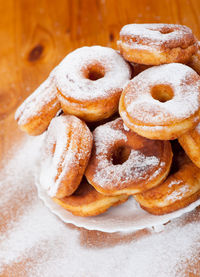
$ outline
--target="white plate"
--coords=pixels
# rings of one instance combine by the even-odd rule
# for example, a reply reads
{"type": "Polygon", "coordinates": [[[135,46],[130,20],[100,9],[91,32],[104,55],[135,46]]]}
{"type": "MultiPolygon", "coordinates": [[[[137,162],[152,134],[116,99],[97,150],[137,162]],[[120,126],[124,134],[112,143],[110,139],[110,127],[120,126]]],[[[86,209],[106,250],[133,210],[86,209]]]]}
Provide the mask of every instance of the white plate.
{"type": "Polygon", "coordinates": [[[72,214],[64,209],[54,202],[52,200],[46,193],[42,188],[36,179],[36,184],[38,192],[39,197],[49,209],[63,221],[69,223],[76,225],[77,227],[81,227],[85,228],[89,230],[96,230],[109,233],[121,231],[127,232],[134,231],[146,228],[152,228],[155,230],[161,230],[164,223],[165,223],[186,213],[191,211],[200,205],[200,199],[186,207],[182,209],[166,215],[158,216],[153,215],[146,212],[140,208],[139,204],[135,201],[133,197],[130,197],[128,201],[118,206],[110,208],[108,211],[100,215],[93,217],[81,217],[72,215],[72,214]]]}

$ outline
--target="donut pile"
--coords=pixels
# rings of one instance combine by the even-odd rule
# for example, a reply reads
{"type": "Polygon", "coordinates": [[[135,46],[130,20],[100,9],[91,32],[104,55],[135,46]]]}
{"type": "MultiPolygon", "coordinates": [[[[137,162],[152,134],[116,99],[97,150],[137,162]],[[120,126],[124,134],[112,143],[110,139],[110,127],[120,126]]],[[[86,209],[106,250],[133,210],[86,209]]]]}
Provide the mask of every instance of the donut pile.
{"type": "Polygon", "coordinates": [[[175,211],[188,205],[200,197],[200,45],[190,29],[186,26],[170,24],[130,24],[123,27],[120,32],[120,38],[117,43],[119,52],[111,48],[98,46],[82,47],[68,54],[33,94],[28,97],[16,111],[15,117],[21,129],[31,135],[39,135],[46,131],[44,143],[41,150],[39,177],[40,184],[51,198],[65,209],[78,216],[93,216],[105,212],[109,207],[123,203],[132,195],[142,208],[153,214],[159,215],[175,211]]]}

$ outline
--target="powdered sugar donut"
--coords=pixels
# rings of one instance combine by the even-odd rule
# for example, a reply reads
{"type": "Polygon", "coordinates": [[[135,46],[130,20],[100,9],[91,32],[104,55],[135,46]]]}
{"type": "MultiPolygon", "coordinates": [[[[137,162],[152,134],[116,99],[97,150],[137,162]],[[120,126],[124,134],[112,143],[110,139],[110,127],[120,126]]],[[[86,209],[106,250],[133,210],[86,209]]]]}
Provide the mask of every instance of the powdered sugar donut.
{"type": "Polygon", "coordinates": [[[95,216],[103,213],[111,207],[114,206],[121,204],[127,200],[128,200],[128,196],[126,195],[107,196],[102,194],[98,192],[89,184],[85,178],[83,178],[83,179],[77,190],[71,195],[60,199],[54,197],[52,200],[73,214],[77,216],[95,216]]]}
{"type": "Polygon", "coordinates": [[[90,156],[92,145],[92,135],[86,124],[75,116],[67,115],[61,115],[61,116],[54,118],[51,122],[48,129],[42,151],[40,171],[39,177],[40,183],[51,197],[55,197],[60,198],[71,195],[76,190],[80,183],[82,178],[90,156]]]}
{"type": "Polygon", "coordinates": [[[118,42],[118,47],[121,53],[126,60],[133,62],[142,64],[157,65],[167,63],[174,63],[172,62],[184,63],[188,62],[191,57],[197,50],[197,41],[193,34],[191,29],[183,25],[169,24],[128,24],[123,27],[120,32],[120,39],[118,42]]]}
{"type": "Polygon", "coordinates": [[[156,215],[160,215],[172,212],[185,207],[200,198],[200,169],[193,164],[186,156],[181,148],[180,151],[176,151],[176,153],[174,153],[174,157],[172,165],[172,170],[167,178],[162,184],[143,193],[135,195],[134,197],[139,204],[140,204],[142,208],[151,213],[156,215]]]}
{"type": "Polygon", "coordinates": [[[110,48],[98,46],[94,46],[90,47],[83,47],[76,50],[69,54],[59,65],[55,73],[58,91],[58,97],[61,103],[62,108],[65,113],[75,115],[87,121],[97,121],[108,117],[117,111],[119,99],[125,83],[131,78],[131,71],[129,66],[117,52],[110,48]]]}
{"type": "Polygon", "coordinates": [[[198,41],[198,49],[196,53],[192,56],[188,64],[188,66],[192,67],[200,76],[200,41],[198,41]]]}
{"type": "Polygon", "coordinates": [[[35,91],[35,92],[30,95],[21,105],[17,110],[15,114],[15,119],[17,120],[19,127],[30,135],[38,135],[44,132],[47,128],[51,120],[56,114],[60,108],[60,103],[57,97],[57,91],[52,73],[50,75],[35,91]]]}
{"type": "Polygon", "coordinates": [[[120,101],[119,111],[122,118],[127,126],[140,135],[152,139],[158,139],[167,140],[174,139],[178,137],[196,126],[199,120],[200,96],[200,77],[196,72],[186,65],[175,63],[163,65],[149,68],[141,73],[130,81],[123,91],[120,101]]]}
{"type": "Polygon", "coordinates": [[[122,119],[120,118],[113,121],[97,127],[93,133],[94,139],[94,145],[91,157],[85,174],[88,181],[98,192],[108,195],[133,194],[147,190],[161,183],[166,177],[170,169],[172,158],[171,144],[167,141],[159,141],[149,140],[138,135],[127,128],[123,123],[122,119]]]}
{"type": "Polygon", "coordinates": [[[192,130],[180,136],[178,140],[181,145],[189,157],[193,162],[196,166],[200,168],[200,123],[198,123],[198,125],[192,130]]]}

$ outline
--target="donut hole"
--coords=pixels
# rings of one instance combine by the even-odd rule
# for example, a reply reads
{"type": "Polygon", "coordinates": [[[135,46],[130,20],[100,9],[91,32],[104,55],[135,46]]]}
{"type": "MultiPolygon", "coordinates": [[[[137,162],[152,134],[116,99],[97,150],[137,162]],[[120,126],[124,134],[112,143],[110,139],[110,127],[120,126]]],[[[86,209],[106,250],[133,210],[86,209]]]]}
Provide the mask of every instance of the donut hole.
{"type": "Polygon", "coordinates": [[[119,146],[121,147],[117,147],[113,152],[112,157],[112,161],[113,165],[117,165],[122,164],[127,161],[130,155],[131,149],[130,147],[124,146],[119,146]]]}
{"type": "Polygon", "coordinates": [[[162,29],[158,31],[162,34],[168,34],[173,32],[173,30],[168,28],[162,28],[162,29]]]}
{"type": "Polygon", "coordinates": [[[148,29],[152,31],[157,31],[161,33],[162,34],[168,34],[173,32],[174,30],[170,28],[166,27],[164,27],[160,29],[148,29]]]}
{"type": "Polygon", "coordinates": [[[174,95],[172,88],[168,85],[159,84],[161,85],[156,85],[152,87],[151,92],[152,97],[156,100],[163,103],[168,101],[172,99],[174,95]]]}
{"type": "Polygon", "coordinates": [[[104,77],[105,75],[105,71],[104,67],[99,64],[91,64],[93,65],[89,65],[85,71],[85,78],[86,78],[92,81],[95,81],[104,77]]]}

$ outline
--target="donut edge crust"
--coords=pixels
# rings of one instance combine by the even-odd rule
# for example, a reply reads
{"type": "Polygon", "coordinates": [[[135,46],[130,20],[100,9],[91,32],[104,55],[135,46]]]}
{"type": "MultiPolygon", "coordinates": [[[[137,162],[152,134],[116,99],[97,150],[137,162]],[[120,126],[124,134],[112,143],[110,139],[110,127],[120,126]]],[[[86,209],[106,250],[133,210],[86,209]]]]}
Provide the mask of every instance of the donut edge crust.
{"type": "Polygon", "coordinates": [[[102,199],[96,201],[95,204],[93,203],[86,204],[81,206],[75,206],[69,205],[62,201],[62,199],[52,198],[53,201],[71,213],[76,216],[86,217],[91,216],[96,216],[103,213],[107,211],[110,207],[119,205],[127,201],[129,196],[125,195],[118,195],[120,196],[106,197],[106,196],[102,199]]]}
{"type": "Polygon", "coordinates": [[[149,139],[166,140],[172,140],[177,138],[192,129],[198,124],[199,118],[199,111],[198,111],[194,114],[188,118],[185,119],[175,124],[159,126],[152,126],[138,125],[132,122],[130,117],[128,114],[124,105],[124,93],[122,93],[119,104],[119,112],[121,117],[126,125],[132,130],[138,134],[149,139]]]}

